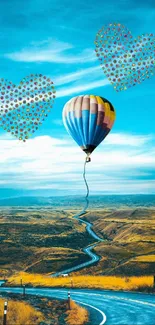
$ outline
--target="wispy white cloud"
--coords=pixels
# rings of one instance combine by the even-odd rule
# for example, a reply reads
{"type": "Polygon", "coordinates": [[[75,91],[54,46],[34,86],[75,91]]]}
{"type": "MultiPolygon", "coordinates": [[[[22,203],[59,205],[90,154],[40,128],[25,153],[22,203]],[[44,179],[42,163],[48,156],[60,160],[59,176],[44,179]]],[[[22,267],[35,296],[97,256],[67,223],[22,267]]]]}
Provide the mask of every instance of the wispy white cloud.
{"type": "Polygon", "coordinates": [[[101,68],[98,66],[94,66],[87,68],[83,69],[58,77],[54,78],[55,85],[58,86],[57,89],[57,98],[60,97],[64,97],[70,95],[78,94],[82,92],[82,93],[88,90],[94,89],[105,86],[110,85],[110,83],[108,79],[103,78],[103,74],[101,68]],[[64,87],[60,86],[62,85],[66,85],[64,87]]]}
{"type": "Polygon", "coordinates": [[[109,85],[109,81],[106,79],[100,79],[102,80],[98,80],[90,82],[83,82],[77,85],[73,85],[69,87],[62,87],[57,90],[57,98],[60,97],[64,97],[69,95],[78,94],[78,93],[93,89],[109,85]]]}
{"type": "Polygon", "coordinates": [[[69,73],[65,75],[64,75],[54,78],[55,83],[57,86],[70,83],[70,82],[78,80],[84,77],[88,77],[88,76],[93,74],[94,78],[95,77],[99,74],[97,74],[99,71],[100,76],[101,67],[99,66],[92,66],[94,67],[84,68],[86,69],[81,69],[75,72],[69,73]]]}
{"type": "MultiPolygon", "coordinates": [[[[61,139],[53,138],[49,136],[42,136],[28,140],[25,144],[16,140],[12,140],[5,137],[0,139],[0,184],[6,187],[29,189],[53,189],[67,191],[67,193],[77,193],[84,188],[82,176],[85,155],[77,145],[69,138],[61,139]]],[[[142,135],[138,137],[131,134],[116,134],[109,135],[109,144],[107,143],[103,146],[99,146],[92,155],[92,162],[87,165],[87,175],[92,194],[98,192],[103,193],[107,192],[112,193],[138,193],[142,192],[147,193],[155,192],[154,176],[155,172],[155,150],[152,144],[153,135],[152,137],[142,135]],[[124,145],[126,138],[131,139],[130,144],[124,145]],[[137,145],[135,147],[134,138],[137,145]],[[112,140],[115,136],[115,141],[112,140]]]]}
{"type": "MultiPolygon", "coordinates": [[[[18,52],[6,53],[5,56],[7,58],[15,61],[28,62],[47,62],[71,64],[75,63],[76,64],[90,63],[97,60],[93,48],[87,48],[80,51],[71,44],[54,40],[49,39],[44,41],[38,42],[32,42],[29,48],[25,48],[18,52]]],[[[103,74],[102,68],[98,65],[96,66],[92,66],[77,70],[64,75],[55,76],[54,83],[56,87],[57,93],[57,98],[80,93],[80,92],[90,90],[111,84],[108,79],[104,79],[103,74]],[[60,87],[63,85],[68,85],[65,87],[60,87]]],[[[53,80],[53,75],[51,79],[53,80]]]]}
{"type": "Polygon", "coordinates": [[[104,144],[110,145],[109,144],[115,145],[132,146],[134,147],[141,146],[150,141],[154,138],[153,137],[152,135],[139,135],[127,134],[120,133],[122,134],[116,133],[112,133],[114,134],[111,134],[105,139],[104,144]]]}
{"type": "Polygon", "coordinates": [[[21,50],[17,52],[6,53],[4,56],[9,59],[14,60],[12,61],[29,62],[37,62],[70,63],[70,64],[77,63],[92,62],[96,60],[94,52],[94,49],[84,49],[78,52],[72,44],[50,39],[51,40],[44,41],[37,43],[33,42],[30,47],[26,48],[24,48],[21,50]],[[71,54],[69,50],[73,50],[71,54]]]}

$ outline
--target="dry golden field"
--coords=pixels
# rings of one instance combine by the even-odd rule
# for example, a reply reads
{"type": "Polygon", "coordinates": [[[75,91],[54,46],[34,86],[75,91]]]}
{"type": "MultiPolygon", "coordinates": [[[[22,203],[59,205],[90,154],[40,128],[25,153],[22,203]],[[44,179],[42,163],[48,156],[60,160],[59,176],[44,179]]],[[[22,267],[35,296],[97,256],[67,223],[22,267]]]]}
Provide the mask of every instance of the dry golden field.
{"type": "MultiPolygon", "coordinates": [[[[121,275],[128,276],[155,275],[155,258],[154,260],[155,253],[155,209],[143,208],[138,208],[136,209],[125,209],[114,211],[104,211],[98,210],[86,214],[83,218],[93,224],[93,229],[100,237],[105,239],[105,241],[96,245],[95,252],[102,257],[100,261],[96,266],[89,267],[89,274],[104,275],[121,275]]],[[[83,270],[79,274],[87,274],[87,270],[83,270]]]]}
{"type": "Polygon", "coordinates": [[[88,311],[84,308],[80,306],[73,301],[71,300],[70,306],[71,304],[71,310],[69,310],[66,312],[67,316],[65,319],[66,323],[69,325],[83,325],[87,323],[89,318],[88,313],[88,311]]]}
{"type": "MultiPolygon", "coordinates": [[[[28,325],[32,324],[35,325],[39,325],[41,321],[45,320],[44,319],[43,314],[35,309],[31,306],[28,304],[24,302],[15,301],[11,300],[8,300],[8,304],[7,321],[7,325],[22,325],[20,324],[28,325]]],[[[4,323],[3,322],[3,315],[4,305],[5,299],[0,298],[0,324],[4,323]]]]}
{"type": "Polygon", "coordinates": [[[87,233],[84,225],[79,224],[77,220],[73,219],[70,212],[62,211],[55,211],[41,208],[37,209],[17,208],[0,209],[0,277],[8,276],[15,272],[19,272],[24,270],[28,272],[39,273],[53,273],[69,267],[86,261],[88,258],[86,254],[82,252],[82,248],[92,243],[94,241],[87,233]]]}
{"type": "Polygon", "coordinates": [[[87,322],[89,318],[88,311],[84,308],[83,308],[72,300],[70,302],[70,308],[69,310],[68,300],[56,300],[56,299],[27,295],[24,298],[22,295],[14,294],[6,294],[6,298],[0,298],[0,324],[4,323],[3,322],[3,317],[4,303],[7,299],[8,303],[7,316],[7,325],[38,325],[42,324],[49,325],[47,324],[54,325],[58,325],[62,324],[71,325],[83,325],[87,322]]]}
{"type": "Polygon", "coordinates": [[[143,287],[153,288],[154,281],[153,276],[130,277],[110,276],[88,276],[90,275],[64,277],[52,278],[47,275],[35,274],[30,274],[22,272],[13,276],[8,279],[7,285],[20,285],[21,277],[23,281],[23,284],[32,286],[55,287],[59,287],[90,288],[102,289],[117,290],[137,290],[143,287]]]}
{"type": "MultiPolygon", "coordinates": [[[[44,207],[38,208],[1,208],[0,213],[0,278],[9,277],[16,273],[25,272],[32,274],[51,274],[79,264],[88,260],[89,258],[81,249],[94,242],[93,238],[86,232],[85,225],[78,222],[72,217],[78,211],[68,210],[54,210],[44,207]]],[[[94,250],[100,257],[100,261],[94,266],[79,271],[71,275],[92,275],[101,276],[105,275],[120,276],[145,276],[154,275],[155,265],[155,209],[151,208],[147,208],[127,209],[123,208],[116,211],[111,209],[100,210],[100,209],[89,212],[82,217],[92,223],[94,230],[104,241],[97,244],[94,250]]]]}

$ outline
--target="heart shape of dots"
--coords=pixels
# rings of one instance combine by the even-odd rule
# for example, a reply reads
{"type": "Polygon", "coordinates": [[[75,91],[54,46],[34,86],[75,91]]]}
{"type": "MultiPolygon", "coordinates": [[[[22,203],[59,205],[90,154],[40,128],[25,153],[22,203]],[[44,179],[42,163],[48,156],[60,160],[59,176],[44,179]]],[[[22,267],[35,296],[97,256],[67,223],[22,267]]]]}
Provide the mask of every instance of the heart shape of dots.
{"type": "Polygon", "coordinates": [[[54,100],[56,96],[55,93],[56,93],[54,85],[50,78],[47,77],[40,74],[32,74],[22,79],[18,86],[15,85],[11,82],[0,78],[0,125],[5,131],[9,132],[20,140],[26,141],[39,127],[43,122],[47,118],[48,114],[53,106],[54,100]]]}
{"type": "Polygon", "coordinates": [[[125,90],[140,83],[155,74],[155,36],[152,34],[145,34],[138,36],[135,40],[132,36],[130,31],[124,26],[120,24],[114,23],[104,27],[97,33],[95,41],[96,49],[95,47],[96,54],[99,60],[104,73],[116,91],[120,91],[125,90]]]}

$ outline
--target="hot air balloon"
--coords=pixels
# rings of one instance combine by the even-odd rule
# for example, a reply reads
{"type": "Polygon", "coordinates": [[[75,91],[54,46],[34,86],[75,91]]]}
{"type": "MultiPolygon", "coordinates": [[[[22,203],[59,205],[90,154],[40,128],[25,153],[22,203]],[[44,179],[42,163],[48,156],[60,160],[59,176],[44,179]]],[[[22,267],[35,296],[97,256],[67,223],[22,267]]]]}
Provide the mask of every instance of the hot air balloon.
{"type": "Polygon", "coordinates": [[[90,162],[90,155],[99,144],[103,141],[110,131],[112,127],[115,120],[115,111],[111,103],[105,98],[93,95],[82,95],[73,98],[68,101],[65,105],[63,111],[63,121],[66,128],[68,132],[76,142],[87,155],[86,162],[90,162]]]}

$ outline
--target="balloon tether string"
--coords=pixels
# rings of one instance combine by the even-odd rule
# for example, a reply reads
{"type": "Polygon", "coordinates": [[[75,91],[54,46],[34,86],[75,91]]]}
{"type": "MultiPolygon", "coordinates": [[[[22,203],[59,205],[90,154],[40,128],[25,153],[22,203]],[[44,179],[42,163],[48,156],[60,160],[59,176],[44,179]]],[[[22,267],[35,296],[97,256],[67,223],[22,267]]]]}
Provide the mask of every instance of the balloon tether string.
{"type": "Polygon", "coordinates": [[[85,212],[88,208],[89,204],[89,198],[88,200],[89,196],[89,188],[86,178],[86,164],[91,160],[88,160],[87,157],[84,163],[84,166],[83,177],[86,187],[86,194],[85,199],[86,203],[84,209],[85,212]]]}

